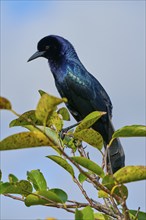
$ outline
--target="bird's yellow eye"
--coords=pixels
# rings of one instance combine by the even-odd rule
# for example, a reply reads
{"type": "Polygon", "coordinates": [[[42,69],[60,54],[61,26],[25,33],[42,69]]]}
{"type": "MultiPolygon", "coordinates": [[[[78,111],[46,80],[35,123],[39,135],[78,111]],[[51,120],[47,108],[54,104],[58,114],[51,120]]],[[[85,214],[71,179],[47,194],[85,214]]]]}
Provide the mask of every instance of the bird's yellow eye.
{"type": "Polygon", "coordinates": [[[45,48],[45,50],[48,50],[50,47],[47,45],[45,48]]]}

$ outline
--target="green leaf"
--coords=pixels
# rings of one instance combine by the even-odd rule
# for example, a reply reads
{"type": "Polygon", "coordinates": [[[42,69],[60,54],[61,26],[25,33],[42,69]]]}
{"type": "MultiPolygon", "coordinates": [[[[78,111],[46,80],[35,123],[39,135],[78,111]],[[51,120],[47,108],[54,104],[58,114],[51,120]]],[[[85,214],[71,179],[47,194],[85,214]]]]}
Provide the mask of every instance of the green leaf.
{"type": "Polygon", "coordinates": [[[61,117],[56,113],[58,112],[53,112],[51,116],[49,118],[46,123],[46,126],[51,127],[53,127],[55,130],[60,131],[62,130],[63,125],[63,121],[61,117]]]}
{"type": "MultiPolygon", "coordinates": [[[[138,218],[135,219],[134,217],[134,220],[145,220],[146,218],[146,213],[144,212],[138,211],[138,218]]],[[[137,210],[129,210],[129,213],[135,216],[137,214],[137,210]]]]}
{"type": "Polygon", "coordinates": [[[18,189],[19,187],[22,191],[24,196],[25,196],[32,192],[32,187],[31,183],[26,180],[21,180],[15,184],[19,185],[18,186],[18,189]]]}
{"type": "Polygon", "coordinates": [[[57,113],[62,115],[63,119],[63,120],[70,121],[70,115],[67,109],[68,108],[63,107],[61,108],[57,111],[57,113]]]}
{"type": "Polygon", "coordinates": [[[41,170],[33,170],[29,172],[27,172],[27,178],[31,183],[32,181],[33,186],[35,189],[35,190],[39,191],[43,190],[47,190],[47,184],[45,179],[43,175],[40,171],[41,170]]]}
{"type": "Polygon", "coordinates": [[[60,198],[63,203],[65,203],[67,201],[68,197],[68,195],[66,194],[67,193],[62,190],[57,188],[53,188],[55,189],[50,189],[49,191],[54,193],[60,198]]]}
{"type": "Polygon", "coordinates": [[[80,210],[76,209],[75,214],[75,220],[94,220],[94,216],[92,208],[89,206],[85,207],[84,209],[80,210]]]}
{"type": "Polygon", "coordinates": [[[75,142],[74,138],[66,135],[65,136],[63,140],[63,144],[68,148],[71,148],[73,152],[76,152],[77,147],[75,146],[75,142]]]}
{"type": "Polygon", "coordinates": [[[71,177],[74,177],[74,171],[71,165],[64,159],[59,156],[53,155],[49,155],[51,156],[47,156],[48,158],[55,162],[62,167],[73,176],[71,177]]]}
{"type": "Polygon", "coordinates": [[[101,150],[103,146],[103,139],[101,135],[96,131],[90,128],[91,129],[84,129],[78,132],[76,132],[73,134],[75,138],[79,139],[80,140],[84,141],[94,147],[98,149],[99,150],[101,150]]]}
{"type": "Polygon", "coordinates": [[[46,127],[44,129],[44,126],[38,126],[38,127],[41,131],[45,133],[50,141],[50,143],[53,143],[49,145],[52,147],[57,146],[57,147],[60,146],[60,141],[61,141],[57,132],[50,128],[46,127]]]}
{"type": "Polygon", "coordinates": [[[44,94],[49,94],[47,93],[46,92],[42,90],[38,90],[39,94],[42,96],[44,94]]]}
{"type": "Polygon", "coordinates": [[[119,185],[114,186],[111,191],[111,194],[115,194],[122,198],[127,199],[128,197],[128,190],[126,186],[125,185],[121,185],[117,184],[119,185]]]}
{"type": "MultiPolygon", "coordinates": [[[[31,110],[29,111],[24,113],[17,119],[12,120],[10,124],[9,125],[10,127],[19,126],[27,127],[29,125],[40,125],[44,126],[43,125],[42,121],[41,121],[37,119],[35,114],[35,110],[31,110]]],[[[63,125],[63,121],[59,115],[55,112],[54,111],[46,122],[46,126],[49,127],[55,127],[56,130],[59,131],[62,129],[63,125]]]]}
{"type": "Polygon", "coordinates": [[[146,178],[146,166],[127,166],[125,167],[124,167],[119,170],[113,175],[117,182],[120,183],[127,183],[141,180],[145,180],[146,178]]]}
{"type": "MultiPolygon", "coordinates": [[[[79,182],[82,184],[87,178],[84,174],[80,173],[78,177],[79,182]]],[[[91,174],[92,173],[86,172],[87,174],[91,174]]]]}
{"type": "Polygon", "coordinates": [[[29,148],[43,146],[54,146],[55,144],[41,132],[37,131],[38,132],[34,131],[35,132],[31,131],[33,132],[23,132],[16,134],[10,136],[4,139],[0,142],[0,150],[11,150],[16,149],[29,148]]]}
{"type": "Polygon", "coordinates": [[[2,171],[0,169],[0,182],[2,178],[2,171]]]}
{"type": "Polygon", "coordinates": [[[59,199],[61,198],[57,196],[56,193],[53,192],[49,190],[43,190],[41,191],[36,191],[35,193],[31,194],[28,195],[25,199],[25,205],[29,207],[29,206],[36,205],[43,205],[50,204],[55,202],[55,204],[58,203],[63,203],[61,199],[59,199]]]}
{"type": "Polygon", "coordinates": [[[37,106],[36,112],[36,116],[38,120],[42,121],[43,124],[46,124],[47,121],[50,116],[51,116],[52,112],[56,110],[56,106],[61,103],[64,102],[68,101],[64,98],[61,99],[47,94],[43,94],[41,97],[37,106]]]}
{"type": "Polygon", "coordinates": [[[115,183],[113,176],[114,175],[109,175],[109,174],[105,176],[104,177],[102,181],[102,184],[107,188],[110,190],[114,187],[115,183]]]}
{"type": "MultiPolygon", "coordinates": [[[[23,127],[30,131],[34,131],[33,132],[35,131],[38,132],[38,127],[40,126],[35,127],[32,125],[24,125],[23,127]]],[[[43,125],[43,127],[44,127],[44,126],[43,125]]]]}
{"type": "Polygon", "coordinates": [[[94,213],[94,220],[112,220],[114,219],[109,216],[101,213],[100,213],[94,213]]]}
{"type": "Polygon", "coordinates": [[[81,211],[83,215],[83,220],[89,220],[87,219],[91,220],[94,220],[94,216],[92,208],[89,206],[88,206],[83,209],[81,211]]]}
{"type": "Polygon", "coordinates": [[[109,198],[109,195],[105,192],[103,190],[99,190],[98,193],[98,198],[109,198]]]}
{"type": "Polygon", "coordinates": [[[30,184],[31,183],[25,180],[21,180],[21,181],[13,183],[6,182],[1,184],[0,190],[0,194],[4,194],[8,193],[15,194],[27,195],[32,192],[32,185],[30,184]]]}
{"type": "Polygon", "coordinates": [[[61,154],[61,151],[59,149],[60,143],[61,141],[57,132],[50,128],[42,126],[37,126],[37,128],[34,127],[30,125],[25,125],[27,126],[22,126],[33,132],[38,132],[38,129],[43,132],[43,133],[47,135],[47,139],[48,138],[50,142],[49,141],[50,145],[49,146],[54,149],[57,153],[61,154]]]}
{"type": "Polygon", "coordinates": [[[112,137],[114,138],[123,137],[145,137],[146,135],[146,126],[142,125],[130,125],[132,126],[127,126],[123,127],[120,129],[119,129],[116,131],[115,132],[112,137]]]}
{"type": "Polygon", "coordinates": [[[28,111],[22,114],[19,118],[12,120],[10,124],[9,123],[9,127],[19,126],[32,125],[32,124],[39,125],[43,125],[41,121],[37,119],[35,114],[35,110],[31,110],[29,111],[28,111]]]}
{"type": "Polygon", "coordinates": [[[0,97],[0,109],[11,110],[12,108],[11,104],[9,100],[3,97],[0,97]]]}
{"type": "Polygon", "coordinates": [[[95,111],[91,113],[84,118],[81,123],[77,126],[75,131],[76,133],[82,130],[90,127],[102,116],[106,114],[105,112],[101,112],[95,111]]]}
{"type": "MultiPolygon", "coordinates": [[[[81,173],[78,175],[78,179],[81,184],[87,179],[87,175],[86,177],[85,175],[81,173]]],[[[92,174],[93,176],[93,174],[90,170],[89,172],[85,172],[86,174],[91,175],[92,174]]]]}
{"type": "Polygon", "coordinates": [[[115,179],[113,175],[107,175],[103,178],[102,182],[102,186],[103,185],[111,191],[111,194],[115,194],[118,195],[118,196],[123,198],[124,195],[126,199],[128,196],[128,190],[126,186],[122,185],[121,185],[115,181],[115,179]]]}
{"type": "Polygon", "coordinates": [[[94,162],[89,159],[83,157],[77,156],[75,157],[71,157],[72,159],[73,160],[80,165],[96,174],[102,178],[103,178],[105,174],[104,173],[101,167],[94,162]]]}
{"type": "Polygon", "coordinates": [[[83,220],[83,215],[82,211],[81,211],[77,209],[75,211],[75,220],[83,220]]]}
{"type": "Polygon", "coordinates": [[[8,179],[9,177],[9,182],[12,183],[18,182],[18,178],[14,175],[13,174],[9,174],[8,179]]]}

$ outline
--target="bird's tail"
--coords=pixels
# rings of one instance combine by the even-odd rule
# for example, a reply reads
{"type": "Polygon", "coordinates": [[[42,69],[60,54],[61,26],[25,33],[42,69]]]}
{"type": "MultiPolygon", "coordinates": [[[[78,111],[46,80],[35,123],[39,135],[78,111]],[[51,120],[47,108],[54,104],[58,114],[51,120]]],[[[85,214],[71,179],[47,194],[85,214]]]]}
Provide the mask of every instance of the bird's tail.
{"type": "MultiPolygon", "coordinates": [[[[125,156],[123,148],[119,139],[117,138],[116,140],[115,138],[111,145],[108,149],[107,154],[107,166],[108,170],[110,173],[114,173],[121,168],[125,166],[125,156]]],[[[114,132],[114,128],[111,121],[109,123],[109,130],[108,132],[110,140],[112,136],[112,135],[114,132]]]]}

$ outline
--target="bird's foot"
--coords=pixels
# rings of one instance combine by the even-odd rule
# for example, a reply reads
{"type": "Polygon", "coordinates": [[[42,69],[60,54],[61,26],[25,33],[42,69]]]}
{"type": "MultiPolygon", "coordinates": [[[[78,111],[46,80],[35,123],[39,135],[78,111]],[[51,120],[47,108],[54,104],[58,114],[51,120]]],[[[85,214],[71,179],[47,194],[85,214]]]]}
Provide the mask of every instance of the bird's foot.
{"type": "Polygon", "coordinates": [[[66,133],[71,129],[75,127],[79,124],[81,123],[79,122],[78,122],[74,124],[65,128],[64,128],[61,130],[59,135],[61,139],[64,139],[66,133]]]}

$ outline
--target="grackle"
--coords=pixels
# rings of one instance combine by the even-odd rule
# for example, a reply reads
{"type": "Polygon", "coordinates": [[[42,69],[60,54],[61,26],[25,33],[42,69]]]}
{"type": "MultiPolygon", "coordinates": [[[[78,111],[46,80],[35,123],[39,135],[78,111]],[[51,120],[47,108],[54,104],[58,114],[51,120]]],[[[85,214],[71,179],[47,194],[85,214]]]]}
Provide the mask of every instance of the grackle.
{"type": "MultiPolygon", "coordinates": [[[[85,116],[94,111],[103,111],[108,113],[101,117],[92,127],[101,134],[103,138],[105,148],[111,139],[114,129],[111,121],[112,115],[112,104],[108,95],[102,86],[96,78],[87,71],[81,62],[74,48],[71,43],[67,40],[59,36],[54,35],[50,35],[45,37],[39,41],[37,47],[38,51],[31,56],[28,61],[34,60],[39,57],[43,57],[47,59],[52,73],[54,77],[56,86],[59,92],[62,97],[66,97],[68,101],[66,105],[73,116],[77,121],[81,121],[85,116]]],[[[107,166],[110,173],[114,173],[125,165],[125,157],[123,149],[119,139],[115,139],[112,144],[108,151],[107,158],[107,166]]]]}

